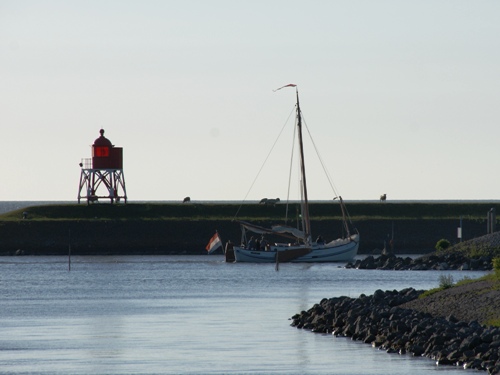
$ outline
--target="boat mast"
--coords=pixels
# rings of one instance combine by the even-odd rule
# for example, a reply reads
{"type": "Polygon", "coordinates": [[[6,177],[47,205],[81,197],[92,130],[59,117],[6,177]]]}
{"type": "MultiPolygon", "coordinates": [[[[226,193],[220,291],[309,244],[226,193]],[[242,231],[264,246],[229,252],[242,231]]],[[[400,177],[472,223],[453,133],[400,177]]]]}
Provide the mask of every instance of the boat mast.
{"type": "Polygon", "coordinates": [[[307,189],[305,169],[305,164],[303,144],[302,131],[302,125],[301,112],[299,103],[298,88],[296,88],[297,112],[297,122],[299,142],[300,155],[301,177],[301,181],[303,193],[303,204],[302,211],[304,222],[305,227],[304,228],[306,245],[311,245],[311,234],[310,221],[307,189]]]}

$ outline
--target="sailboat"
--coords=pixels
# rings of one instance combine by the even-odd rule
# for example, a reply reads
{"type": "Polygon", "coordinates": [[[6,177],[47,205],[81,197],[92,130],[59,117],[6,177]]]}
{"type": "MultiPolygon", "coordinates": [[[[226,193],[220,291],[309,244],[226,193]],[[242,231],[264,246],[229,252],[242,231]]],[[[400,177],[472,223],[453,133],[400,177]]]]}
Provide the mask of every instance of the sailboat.
{"type": "Polygon", "coordinates": [[[283,225],[275,225],[267,228],[243,221],[237,221],[241,225],[242,233],[241,246],[232,245],[235,262],[269,263],[296,262],[347,262],[352,260],[357,254],[360,238],[359,232],[355,229],[351,232],[344,201],[340,195],[337,200],[340,204],[344,231],[344,237],[325,242],[320,236],[313,242],[306,178],[306,172],[302,131],[302,113],[300,109],[299,97],[297,85],[291,84],[279,88],[295,87],[296,93],[296,127],[298,137],[300,168],[300,178],[301,200],[300,204],[302,223],[300,228],[283,225]],[[270,243],[265,243],[264,235],[280,235],[289,241],[270,243]],[[254,245],[253,237],[248,241],[247,231],[262,236],[264,243],[260,243],[258,247],[254,245]]]}

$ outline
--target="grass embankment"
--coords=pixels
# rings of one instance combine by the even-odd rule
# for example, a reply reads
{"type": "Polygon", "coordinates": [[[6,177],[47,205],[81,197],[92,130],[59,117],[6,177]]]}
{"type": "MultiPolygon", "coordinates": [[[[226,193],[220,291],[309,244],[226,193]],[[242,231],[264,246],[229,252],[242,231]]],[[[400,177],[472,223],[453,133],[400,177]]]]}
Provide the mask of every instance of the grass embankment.
{"type": "MultiPolygon", "coordinates": [[[[24,248],[31,254],[42,249],[58,249],[55,253],[61,253],[68,245],[68,230],[74,243],[74,251],[96,252],[113,247],[113,253],[129,252],[138,247],[159,253],[174,251],[193,254],[203,253],[205,244],[217,229],[224,240],[239,241],[241,235],[239,226],[233,219],[248,221],[264,226],[283,222],[287,211],[289,219],[288,224],[293,225],[299,220],[299,206],[296,202],[288,207],[282,202],[272,207],[249,202],[243,204],[197,203],[130,203],[124,204],[60,204],[29,207],[0,215],[0,253],[11,253],[24,248]],[[23,219],[23,212],[27,212],[27,219],[23,219]]],[[[347,202],[347,208],[353,223],[361,234],[360,253],[368,253],[376,249],[382,249],[385,240],[394,234],[394,249],[398,252],[431,252],[439,238],[455,238],[460,216],[463,220],[466,236],[472,238],[484,234],[486,213],[495,205],[491,203],[437,203],[347,202]]],[[[325,203],[312,203],[310,207],[313,236],[321,235],[327,240],[336,238],[342,235],[340,207],[336,201],[325,203]]]]}
{"type": "Polygon", "coordinates": [[[494,272],[477,279],[471,279],[466,276],[461,280],[455,283],[450,275],[440,277],[440,286],[429,290],[420,295],[419,299],[411,302],[404,306],[406,307],[425,312],[428,312],[436,316],[448,316],[452,315],[461,320],[469,321],[476,320],[482,324],[500,327],[500,258],[494,258],[494,272]]]}
{"type": "Polygon", "coordinates": [[[471,258],[488,257],[495,258],[500,258],[500,232],[496,232],[491,234],[477,237],[467,241],[458,243],[448,249],[444,250],[438,251],[438,254],[455,253],[460,253],[465,255],[471,258]]]}
{"type": "MultiPolygon", "coordinates": [[[[24,211],[28,212],[29,219],[34,220],[144,220],[159,219],[163,220],[208,219],[219,219],[232,220],[238,212],[238,219],[245,220],[261,219],[266,220],[282,220],[285,216],[287,209],[286,204],[280,203],[275,206],[267,206],[254,203],[237,204],[199,203],[185,203],[187,204],[161,203],[95,204],[89,206],[85,204],[68,204],[35,206],[13,211],[0,215],[0,221],[20,220],[24,211]]],[[[495,204],[487,203],[362,203],[353,202],[348,204],[348,213],[353,221],[374,220],[419,220],[452,219],[457,220],[461,217],[467,221],[477,221],[484,223],[487,211],[495,204]]],[[[340,219],[341,213],[338,204],[332,201],[331,203],[311,203],[310,208],[311,217],[316,220],[340,219]]],[[[292,219],[298,215],[299,207],[298,203],[291,203],[288,208],[288,216],[292,219]]]]}
{"type": "MultiPolygon", "coordinates": [[[[36,221],[87,220],[91,221],[102,220],[118,220],[122,221],[133,220],[191,220],[216,218],[219,219],[232,220],[231,213],[226,206],[220,206],[213,204],[156,204],[152,203],[140,204],[95,204],[91,205],[81,204],[54,205],[34,206],[9,212],[0,216],[0,221],[20,221],[23,217],[23,212],[27,212],[27,220],[36,221]]],[[[232,216],[234,216],[235,211],[232,205],[232,216]]]]}

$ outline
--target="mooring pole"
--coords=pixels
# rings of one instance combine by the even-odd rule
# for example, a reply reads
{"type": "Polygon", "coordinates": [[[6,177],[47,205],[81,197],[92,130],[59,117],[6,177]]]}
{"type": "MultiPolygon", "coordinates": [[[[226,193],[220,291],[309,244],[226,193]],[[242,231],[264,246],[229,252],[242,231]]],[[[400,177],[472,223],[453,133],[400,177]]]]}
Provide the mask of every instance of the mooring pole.
{"type": "Polygon", "coordinates": [[[71,232],[69,229],[69,235],[68,258],[68,271],[71,271],[71,232]]]}

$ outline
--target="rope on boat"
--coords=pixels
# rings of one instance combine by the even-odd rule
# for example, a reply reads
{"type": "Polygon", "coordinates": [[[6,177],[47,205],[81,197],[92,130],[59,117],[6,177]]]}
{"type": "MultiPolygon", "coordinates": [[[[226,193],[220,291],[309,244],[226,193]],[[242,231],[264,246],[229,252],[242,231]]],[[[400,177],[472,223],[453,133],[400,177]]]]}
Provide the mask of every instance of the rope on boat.
{"type": "Polygon", "coordinates": [[[291,116],[294,112],[295,110],[295,106],[294,106],[287,119],[283,125],[269,152],[266,157],[259,170],[250,187],[240,205],[235,215],[234,216],[233,220],[235,220],[239,213],[243,204],[246,200],[249,194],[256,182],[266,163],[283,132],[291,116]]]}

